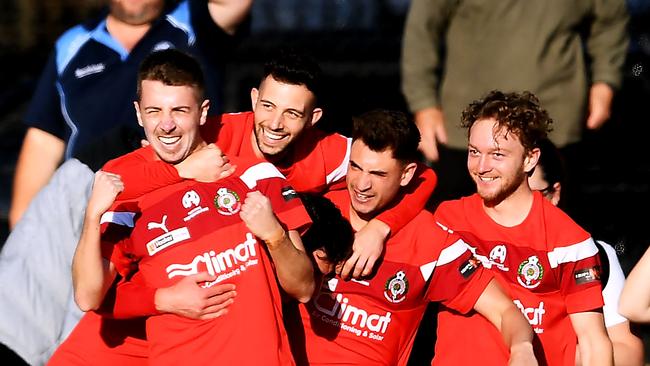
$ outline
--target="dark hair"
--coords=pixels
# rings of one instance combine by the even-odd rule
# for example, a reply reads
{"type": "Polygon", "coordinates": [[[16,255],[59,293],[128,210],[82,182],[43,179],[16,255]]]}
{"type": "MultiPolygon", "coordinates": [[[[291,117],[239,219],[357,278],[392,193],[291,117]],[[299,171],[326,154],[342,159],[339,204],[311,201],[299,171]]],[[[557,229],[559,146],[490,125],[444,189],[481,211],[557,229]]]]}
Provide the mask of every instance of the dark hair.
{"type": "Polygon", "coordinates": [[[420,134],[418,129],[414,122],[401,112],[388,110],[377,109],[365,113],[360,116],[353,119],[353,127],[352,136],[353,140],[361,139],[372,151],[380,152],[391,148],[393,158],[405,162],[412,162],[419,158],[418,146],[420,139],[420,134]]]}
{"type": "Polygon", "coordinates": [[[540,156],[537,165],[543,169],[543,179],[550,185],[552,185],[559,182],[564,187],[566,173],[564,160],[558,148],[548,139],[544,139],[539,142],[540,156]]]}
{"type": "Polygon", "coordinates": [[[538,146],[541,140],[546,139],[551,129],[552,120],[546,110],[542,109],[536,96],[529,92],[517,93],[504,93],[500,91],[491,91],[482,99],[472,102],[462,113],[461,126],[468,128],[468,135],[471,128],[477,120],[494,118],[497,122],[499,128],[505,128],[506,133],[512,133],[518,136],[525,150],[529,151],[538,146]]]}
{"type": "Polygon", "coordinates": [[[340,262],[349,258],[352,252],[352,244],[354,240],[354,232],[348,220],[343,217],[340,211],[331,201],[324,197],[315,194],[299,193],[299,196],[313,223],[308,230],[302,237],[303,244],[307,252],[310,253],[317,249],[322,249],[326,254],[328,261],[335,264],[340,262]]]}
{"type": "Polygon", "coordinates": [[[274,53],[264,65],[264,69],[262,81],[270,75],[275,80],[284,83],[294,85],[304,85],[307,89],[313,93],[316,98],[320,97],[322,85],[322,72],[320,67],[316,61],[312,57],[305,53],[289,48],[284,48],[274,53]]]}
{"type": "Polygon", "coordinates": [[[205,87],[204,76],[201,67],[195,58],[181,51],[174,49],[164,49],[166,50],[156,51],[147,56],[142,62],[138,72],[137,95],[139,100],[141,97],[141,85],[143,80],[159,81],[166,85],[173,86],[190,86],[195,88],[197,93],[197,100],[203,101],[205,87]]]}

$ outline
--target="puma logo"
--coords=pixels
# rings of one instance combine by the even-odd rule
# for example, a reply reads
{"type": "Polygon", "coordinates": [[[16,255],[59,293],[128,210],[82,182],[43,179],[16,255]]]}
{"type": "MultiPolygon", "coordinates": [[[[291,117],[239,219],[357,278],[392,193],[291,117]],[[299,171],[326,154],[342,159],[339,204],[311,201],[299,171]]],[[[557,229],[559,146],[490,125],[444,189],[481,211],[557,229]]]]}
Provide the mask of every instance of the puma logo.
{"type": "Polygon", "coordinates": [[[150,230],[156,228],[161,229],[166,233],[170,232],[169,231],[166,227],[166,225],[167,215],[164,215],[161,223],[153,222],[149,222],[147,226],[148,229],[150,230]]]}

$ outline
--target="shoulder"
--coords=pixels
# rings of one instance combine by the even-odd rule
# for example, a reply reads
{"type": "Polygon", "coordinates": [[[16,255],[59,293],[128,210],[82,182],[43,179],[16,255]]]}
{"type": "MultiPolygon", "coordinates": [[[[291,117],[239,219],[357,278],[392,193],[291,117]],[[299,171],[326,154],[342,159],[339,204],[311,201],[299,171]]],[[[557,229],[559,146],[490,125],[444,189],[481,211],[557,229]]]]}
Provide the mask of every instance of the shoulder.
{"type": "Polygon", "coordinates": [[[86,24],[81,24],[73,27],[64,32],[57,40],[55,44],[55,51],[56,57],[55,59],[57,71],[60,74],[70,62],[73,58],[91,38],[92,26],[95,23],[90,23],[86,24]]]}
{"type": "Polygon", "coordinates": [[[542,199],[542,206],[545,229],[549,238],[549,244],[558,247],[573,245],[579,243],[589,240],[593,243],[590,234],[580,226],[563,211],[559,208],[555,206],[546,199],[542,199]]]}
{"type": "Polygon", "coordinates": [[[467,220],[467,216],[471,214],[473,207],[476,206],[476,200],[478,199],[478,195],[474,195],[455,200],[444,201],[436,208],[434,215],[436,221],[444,225],[456,224],[467,220]]]}
{"type": "Polygon", "coordinates": [[[117,171],[121,168],[129,165],[133,163],[137,163],[148,162],[154,161],[154,154],[153,150],[149,147],[143,147],[129,153],[116,158],[109,161],[102,167],[102,170],[107,171],[117,171]]]}
{"type": "Polygon", "coordinates": [[[236,167],[235,175],[239,177],[249,188],[255,187],[259,181],[274,178],[285,179],[284,175],[271,163],[255,158],[250,158],[232,157],[231,161],[236,167]]]}

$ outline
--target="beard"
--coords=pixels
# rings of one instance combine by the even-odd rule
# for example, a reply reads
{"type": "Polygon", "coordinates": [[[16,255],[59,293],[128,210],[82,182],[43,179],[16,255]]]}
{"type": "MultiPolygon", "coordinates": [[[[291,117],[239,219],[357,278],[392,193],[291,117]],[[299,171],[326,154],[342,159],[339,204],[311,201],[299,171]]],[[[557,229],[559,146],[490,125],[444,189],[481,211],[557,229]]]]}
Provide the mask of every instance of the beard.
{"type": "Polygon", "coordinates": [[[482,192],[478,191],[479,196],[482,198],[486,206],[491,207],[495,206],[502,202],[516,191],[527,178],[526,173],[522,171],[518,171],[516,175],[512,177],[512,179],[507,180],[497,191],[493,192],[482,192]]]}

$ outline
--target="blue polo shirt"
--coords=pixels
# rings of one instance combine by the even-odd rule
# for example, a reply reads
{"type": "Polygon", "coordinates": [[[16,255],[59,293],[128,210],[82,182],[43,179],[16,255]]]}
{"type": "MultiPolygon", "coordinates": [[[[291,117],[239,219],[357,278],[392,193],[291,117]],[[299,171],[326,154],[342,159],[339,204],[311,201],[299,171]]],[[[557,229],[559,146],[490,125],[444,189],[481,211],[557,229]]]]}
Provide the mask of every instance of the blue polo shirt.
{"type": "Polygon", "coordinates": [[[78,157],[94,145],[106,143],[106,136],[115,135],[117,139],[123,134],[119,132],[125,126],[140,131],[132,102],[136,99],[137,71],[142,60],[151,52],[162,49],[175,48],[188,52],[197,58],[202,65],[206,79],[206,95],[211,101],[210,115],[220,113],[222,70],[226,56],[230,53],[231,38],[211,20],[206,1],[185,0],[168,6],[139,43],[128,53],[108,32],[106,26],[106,13],[97,20],[71,28],[59,38],[41,76],[25,117],[25,123],[30,127],[38,128],[58,137],[66,142],[65,158],[78,157]]]}

